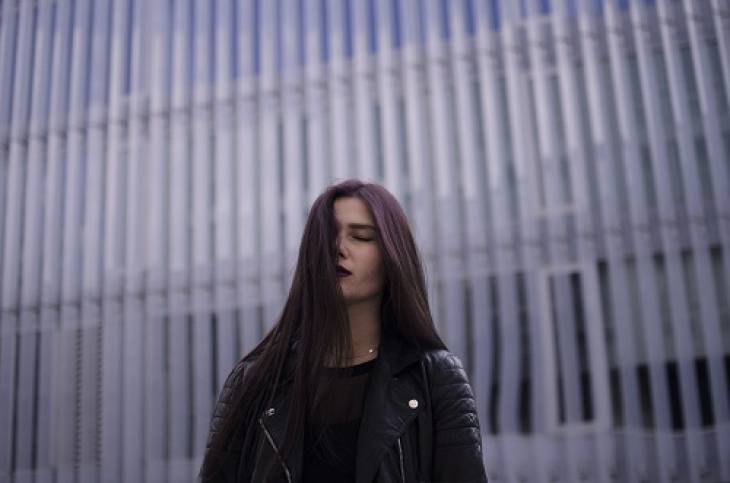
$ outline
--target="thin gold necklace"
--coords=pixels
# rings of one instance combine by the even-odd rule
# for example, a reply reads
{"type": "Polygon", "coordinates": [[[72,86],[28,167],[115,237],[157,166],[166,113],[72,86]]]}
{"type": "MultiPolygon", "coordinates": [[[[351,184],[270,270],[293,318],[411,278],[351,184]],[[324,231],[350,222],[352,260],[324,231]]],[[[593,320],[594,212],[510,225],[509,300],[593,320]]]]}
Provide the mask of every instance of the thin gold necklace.
{"type": "Polygon", "coordinates": [[[364,356],[367,356],[376,352],[377,350],[378,352],[378,347],[374,347],[376,348],[370,348],[367,353],[362,354],[348,358],[348,360],[354,360],[364,356]]]}

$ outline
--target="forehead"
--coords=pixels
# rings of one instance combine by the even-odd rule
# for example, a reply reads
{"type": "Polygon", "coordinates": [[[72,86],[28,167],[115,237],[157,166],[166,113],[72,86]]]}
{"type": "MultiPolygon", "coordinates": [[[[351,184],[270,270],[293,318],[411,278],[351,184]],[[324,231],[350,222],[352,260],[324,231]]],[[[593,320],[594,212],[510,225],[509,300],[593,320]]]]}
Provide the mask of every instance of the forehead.
{"type": "Polygon", "coordinates": [[[352,224],[359,224],[374,225],[372,216],[367,206],[361,199],[353,197],[335,199],[334,206],[334,213],[335,219],[340,226],[352,224]]]}

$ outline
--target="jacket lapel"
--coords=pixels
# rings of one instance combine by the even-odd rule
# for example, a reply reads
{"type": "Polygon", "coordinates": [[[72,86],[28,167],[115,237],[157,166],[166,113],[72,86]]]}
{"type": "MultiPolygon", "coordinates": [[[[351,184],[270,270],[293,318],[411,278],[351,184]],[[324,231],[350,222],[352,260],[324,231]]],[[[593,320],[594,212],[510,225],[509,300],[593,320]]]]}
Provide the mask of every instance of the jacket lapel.
{"type": "MultiPolygon", "coordinates": [[[[356,466],[356,483],[368,483],[372,482],[388,450],[394,446],[397,438],[402,434],[424,406],[423,391],[408,381],[397,379],[397,375],[410,365],[419,361],[422,355],[421,351],[414,347],[405,345],[400,337],[392,333],[384,334],[379,356],[371,374],[364,403],[357,445],[356,466]],[[420,404],[417,408],[411,408],[409,402],[414,399],[420,404]]],[[[291,398],[290,387],[287,383],[286,388],[261,417],[261,422],[270,435],[275,445],[280,449],[285,436],[287,415],[291,398]]],[[[300,481],[302,469],[303,440],[299,440],[293,447],[285,461],[293,482],[300,481]]],[[[293,368],[289,367],[286,372],[289,377],[293,368]]]]}
{"type": "MultiPolygon", "coordinates": [[[[291,387],[293,367],[292,362],[293,358],[289,358],[282,385],[283,389],[279,396],[275,398],[270,408],[266,409],[260,419],[261,423],[270,436],[274,445],[280,451],[284,440],[287,427],[286,422],[291,400],[291,387]]],[[[300,440],[295,443],[287,457],[285,463],[290,473],[291,479],[294,482],[299,481],[301,474],[303,447],[303,438],[300,437],[300,440]]],[[[274,464],[279,465],[280,463],[279,457],[273,453],[273,448],[270,448],[275,459],[274,464]]],[[[264,440],[264,444],[270,444],[270,443],[264,440]]]]}
{"type": "Polygon", "coordinates": [[[368,483],[372,482],[384,457],[410,423],[417,415],[420,408],[412,408],[408,402],[415,399],[422,408],[422,392],[406,381],[398,380],[395,376],[407,366],[419,360],[421,354],[414,350],[406,350],[396,337],[386,337],[381,346],[381,352],[371,374],[363,410],[358,439],[356,462],[356,483],[368,483]]]}

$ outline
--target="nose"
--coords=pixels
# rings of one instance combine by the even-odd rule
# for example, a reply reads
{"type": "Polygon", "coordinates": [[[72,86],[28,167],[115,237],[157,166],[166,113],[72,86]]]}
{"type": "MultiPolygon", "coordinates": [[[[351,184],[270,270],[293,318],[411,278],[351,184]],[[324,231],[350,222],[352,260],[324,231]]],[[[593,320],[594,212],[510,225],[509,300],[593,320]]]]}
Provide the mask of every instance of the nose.
{"type": "Polygon", "coordinates": [[[338,236],[336,241],[337,249],[337,253],[338,259],[342,258],[346,258],[346,250],[344,246],[343,239],[343,237],[339,236],[338,236]]]}

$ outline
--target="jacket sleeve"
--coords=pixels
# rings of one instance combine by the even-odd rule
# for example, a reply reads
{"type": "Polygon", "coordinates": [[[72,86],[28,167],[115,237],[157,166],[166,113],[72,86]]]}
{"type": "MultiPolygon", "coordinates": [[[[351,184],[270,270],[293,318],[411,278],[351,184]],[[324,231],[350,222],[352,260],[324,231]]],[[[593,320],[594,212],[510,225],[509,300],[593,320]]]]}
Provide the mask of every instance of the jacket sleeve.
{"type": "Polygon", "coordinates": [[[447,351],[439,351],[434,359],[431,374],[431,397],[433,416],[433,449],[432,476],[434,481],[459,483],[486,482],[487,478],[482,456],[481,435],[474,396],[461,362],[458,357],[447,351]]]}
{"type": "Polygon", "coordinates": [[[210,425],[209,433],[206,446],[206,452],[210,447],[213,439],[215,435],[219,430],[230,408],[233,385],[239,380],[245,365],[242,359],[235,366],[226,379],[217,399],[210,425]]]}

